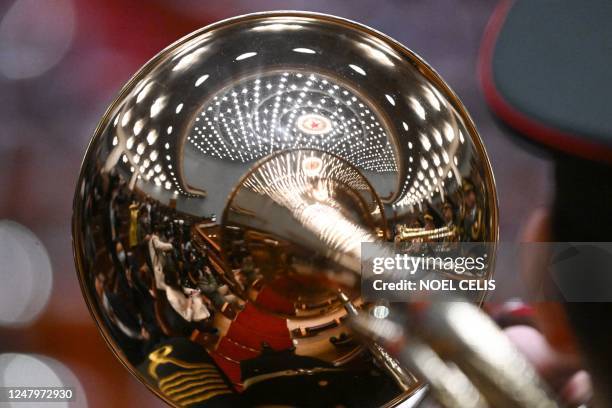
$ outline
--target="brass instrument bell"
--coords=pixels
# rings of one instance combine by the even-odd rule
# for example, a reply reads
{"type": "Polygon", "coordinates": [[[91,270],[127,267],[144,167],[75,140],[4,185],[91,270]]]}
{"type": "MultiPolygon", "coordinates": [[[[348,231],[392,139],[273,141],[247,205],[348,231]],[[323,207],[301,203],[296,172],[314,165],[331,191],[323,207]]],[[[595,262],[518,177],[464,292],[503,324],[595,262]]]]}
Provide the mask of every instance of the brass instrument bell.
{"type": "Polygon", "coordinates": [[[381,347],[365,344],[354,332],[346,306],[365,312],[371,307],[359,297],[359,244],[400,241],[496,242],[498,233],[496,192],[488,157],[474,125],[460,100],[422,59],[392,39],[368,27],[341,18],[305,12],[272,12],[247,15],[215,23],[176,41],[148,62],[125,86],[101,119],[85,156],[75,194],[73,224],[74,254],[83,294],[104,338],[125,367],[161,399],[174,406],[396,406],[422,392],[423,381],[399,366],[381,347]]]}

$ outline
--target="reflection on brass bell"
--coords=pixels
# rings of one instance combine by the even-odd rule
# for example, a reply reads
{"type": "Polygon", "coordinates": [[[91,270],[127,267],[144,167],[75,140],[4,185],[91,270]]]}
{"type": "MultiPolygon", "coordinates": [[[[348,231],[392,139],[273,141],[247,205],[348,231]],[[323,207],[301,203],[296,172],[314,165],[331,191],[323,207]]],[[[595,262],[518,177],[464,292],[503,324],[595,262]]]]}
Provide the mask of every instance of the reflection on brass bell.
{"type": "Polygon", "coordinates": [[[350,313],[370,306],[360,298],[360,242],[403,241],[442,242],[497,241],[497,203],[492,173],[484,147],[464,106],[439,76],[418,56],[383,34],[348,20],[312,13],[276,12],[242,16],[214,24],[185,37],[159,53],[130,80],[102,118],[86,154],[75,195],[73,229],[76,262],[83,293],[106,341],[126,367],[163,400],[177,406],[394,406],[418,394],[424,385],[376,344],[364,344],[347,323],[350,313]]]}

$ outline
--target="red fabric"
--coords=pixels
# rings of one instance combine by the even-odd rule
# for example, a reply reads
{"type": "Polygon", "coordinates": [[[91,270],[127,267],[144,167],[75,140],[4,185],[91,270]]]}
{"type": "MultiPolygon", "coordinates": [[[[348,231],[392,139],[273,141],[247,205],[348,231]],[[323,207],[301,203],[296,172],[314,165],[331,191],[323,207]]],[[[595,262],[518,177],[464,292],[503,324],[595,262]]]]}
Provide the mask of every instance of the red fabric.
{"type": "Polygon", "coordinates": [[[283,350],[292,347],[290,335],[287,325],[286,319],[271,315],[261,311],[250,303],[248,303],[243,311],[239,313],[236,319],[231,325],[226,336],[238,343],[254,349],[260,350],[262,342],[268,343],[270,347],[276,350],[283,350]]]}
{"type": "Polygon", "coordinates": [[[482,43],[479,60],[479,74],[484,95],[493,112],[510,126],[535,141],[571,155],[577,156],[592,160],[612,162],[612,151],[605,146],[591,142],[580,137],[560,130],[539,122],[529,117],[505,100],[503,96],[496,87],[492,64],[496,42],[507,15],[515,0],[502,0],[496,8],[486,28],[482,43]]]}
{"type": "Polygon", "coordinates": [[[220,342],[216,350],[223,355],[231,358],[238,361],[249,359],[256,357],[260,354],[259,353],[248,348],[242,347],[231,340],[227,337],[224,337],[220,342]]]}
{"type": "Polygon", "coordinates": [[[271,311],[288,315],[293,315],[295,311],[293,303],[288,300],[280,294],[275,289],[265,286],[261,291],[257,297],[257,303],[263,307],[271,311]]]}
{"type": "Polygon", "coordinates": [[[263,342],[267,343],[272,349],[280,351],[293,347],[286,319],[271,315],[259,310],[252,303],[247,303],[244,309],[240,312],[232,323],[227,333],[220,341],[215,352],[210,353],[214,360],[239,390],[241,389],[241,377],[240,364],[236,362],[257,357],[260,353],[252,350],[261,350],[263,342]]]}

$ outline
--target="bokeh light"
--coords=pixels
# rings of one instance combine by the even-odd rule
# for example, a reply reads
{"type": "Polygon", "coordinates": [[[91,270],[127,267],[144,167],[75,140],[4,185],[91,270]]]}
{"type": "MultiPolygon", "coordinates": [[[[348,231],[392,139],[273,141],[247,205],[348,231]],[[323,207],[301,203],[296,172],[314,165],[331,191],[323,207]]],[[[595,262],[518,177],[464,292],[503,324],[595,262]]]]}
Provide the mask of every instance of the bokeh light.
{"type": "Polygon", "coordinates": [[[75,26],[75,10],[71,0],[40,1],[36,0],[16,0],[0,22],[0,72],[9,79],[20,79],[36,77],[44,73],[60,62],[70,48],[74,36],[75,26]]]}
{"type": "Polygon", "coordinates": [[[27,228],[15,222],[7,220],[0,220],[0,275],[4,281],[0,287],[0,326],[21,326],[29,323],[35,319],[45,307],[49,299],[52,287],[52,267],[47,251],[38,238],[27,228]]]}
{"type": "MultiPolygon", "coordinates": [[[[73,400],[60,402],[45,402],[44,405],[51,407],[61,407],[82,408],[88,406],[86,396],[82,386],[76,377],[67,367],[55,360],[45,356],[30,354],[10,353],[0,354],[0,387],[71,387],[74,396],[73,400]]],[[[16,402],[12,403],[0,404],[0,406],[27,408],[41,406],[41,402],[16,402]]]]}

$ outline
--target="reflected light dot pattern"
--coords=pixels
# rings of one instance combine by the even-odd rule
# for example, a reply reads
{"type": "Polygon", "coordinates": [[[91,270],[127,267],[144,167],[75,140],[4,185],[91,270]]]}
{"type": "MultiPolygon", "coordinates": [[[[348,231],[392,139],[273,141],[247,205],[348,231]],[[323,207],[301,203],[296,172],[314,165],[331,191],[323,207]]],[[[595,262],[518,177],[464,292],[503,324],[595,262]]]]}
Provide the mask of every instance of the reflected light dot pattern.
{"type": "MultiPolygon", "coordinates": [[[[193,127],[187,136],[187,142],[209,157],[245,163],[250,163],[277,151],[288,149],[319,149],[335,154],[364,170],[381,173],[398,171],[394,149],[389,142],[390,136],[376,113],[365,100],[348,87],[328,76],[296,70],[284,70],[253,76],[237,82],[212,95],[196,117],[193,127]]],[[[137,173],[137,179],[152,183],[170,193],[193,197],[199,196],[186,191],[179,179],[174,144],[176,137],[173,126],[165,126],[159,129],[150,120],[167,108],[167,96],[158,94],[153,85],[144,82],[135,89],[135,102],[148,107],[146,117],[134,117],[132,108],[118,114],[112,122],[116,131],[111,147],[123,150],[120,159],[126,170],[137,173]]],[[[408,174],[402,183],[394,207],[413,206],[430,199],[437,193],[443,197],[446,182],[457,172],[456,156],[465,139],[457,124],[446,121],[439,127],[426,131],[413,129],[402,119],[399,130],[409,134],[408,149],[416,148],[424,154],[418,163],[409,155],[408,174]],[[425,170],[428,177],[415,179],[412,166],[425,170]]],[[[418,118],[424,120],[430,112],[439,110],[446,102],[435,88],[427,89],[425,97],[414,95],[407,97],[409,107],[418,118]]],[[[205,73],[194,82],[194,88],[205,88],[211,76],[205,73]]],[[[180,102],[170,108],[176,117],[184,114],[184,104],[180,102]]],[[[395,96],[384,94],[391,109],[397,109],[395,96]]]]}
{"type": "MultiPolygon", "coordinates": [[[[176,164],[171,153],[171,143],[175,140],[172,126],[166,126],[165,131],[159,130],[153,120],[167,109],[168,95],[158,95],[159,90],[152,83],[142,83],[134,90],[136,105],[150,106],[146,117],[142,118],[132,117],[133,108],[118,113],[113,123],[115,135],[112,140],[112,147],[121,150],[120,160],[130,173],[137,173],[138,179],[147,182],[151,182],[158,187],[176,195],[180,194],[189,197],[197,197],[197,195],[189,193],[182,187],[175,169],[176,164]]],[[[172,107],[173,114],[178,115],[183,111],[184,103],[179,103],[172,107]]],[[[208,74],[197,79],[195,87],[200,86],[208,78],[208,74]]]]}
{"type": "Polygon", "coordinates": [[[342,185],[357,191],[364,192],[369,190],[369,186],[361,174],[338,158],[325,153],[312,151],[299,151],[294,153],[274,157],[260,165],[244,182],[244,186],[256,193],[268,197],[291,212],[298,221],[318,235],[321,240],[331,248],[348,254],[360,254],[361,242],[372,242],[374,239],[370,232],[346,218],[333,195],[337,186],[342,185]]]}
{"type": "MultiPolygon", "coordinates": [[[[458,166],[458,160],[449,161],[450,156],[456,158],[466,140],[457,123],[453,124],[446,120],[439,129],[434,127],[425,133],[421,131],[415,137],[415,143],[421,147],[422,155],[419,162],[415,162],[411,155],[408,163],[417,165],[422,170],[417,173],[417,178],[406,178],[402,186],[398,199],[393,205],[398,207],[419,205],[426,201],[430,201],[437,193],[444,202],[445,191],[448,180],[456,176],[457,182],[460,186],[458,166]]],[[[442,105],[446,104],[445,100],[435,88],[423,85],[424,97],[421,102],[416,96],[408,97],[409,103],[413,111],[421,120],[425,120],[427,116],[425,105],[438,112],[442,105]]],[[[410,128],[404,121],[403,127],[408,132],[410,128]]],[[[408,141],[408,148],[413,150],[413,143],[408,141]]],[[[410,166],[409,172],[413,171],[410,166]]]]}
{"type": "Polygon", "coordinates": [[[294,148],[325,150],[341,157],[360,168],[375,172],[396,172],[398,168],[392,146],[380,121],[364,100],[349,89],[322,75],[297,71],[285,71],[249,78],[225,89],[216,95],[202,109],[187,140],[206,155],[232,161],[251,162],[276,151],[294,148]]]}
{"type": "MultiPolygon", "coordinates": [[[[362,176],[336,157],[323,153],[316,154],[309,152],[298,152],[293,155],[276,157],[262,164],[255,173],[245,180],[244,185],[259,194],[268,196],[283,205],[288,206],[287,196],[299,196],[312,191],[312,178],[337,181],[358,191],[366,191],[369,187],[364,181],[362,176]]],[[[290,202],[301,202],[301,198],[295,200],[291,197],[290,202]]]]}

